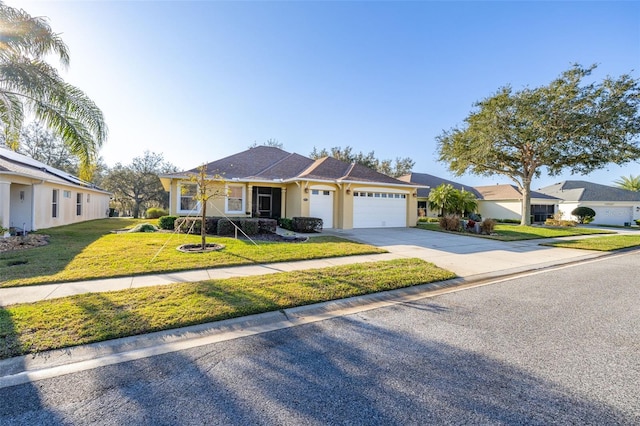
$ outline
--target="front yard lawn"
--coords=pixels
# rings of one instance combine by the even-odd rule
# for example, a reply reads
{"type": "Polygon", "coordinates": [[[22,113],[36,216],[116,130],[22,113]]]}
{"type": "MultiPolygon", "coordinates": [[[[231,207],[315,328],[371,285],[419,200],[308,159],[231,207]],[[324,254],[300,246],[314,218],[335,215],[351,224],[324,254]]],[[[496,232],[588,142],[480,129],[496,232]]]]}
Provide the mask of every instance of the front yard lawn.
{"type": "Polygon", "coordinates": [[[377,292],[454,278],[455,274],[418,259],[401,259],[268,275],[158,286],[104,293],[91,293],[27,304],[13,305],[0,310],[0,359],[36,352],[198,324],[377,292]]]}
{"type": "MultiPolygon", "coordinates": [[[[502,241],[512,241],[560,237],[595,234],[611,234],[616,232],[591,228],[573,227],[558,227],[536,226],[526,226],[506,224],[496,224],[494,231],[494,235],[483,235],[467,232],[452,232],[458,235],[478,237],[494,239],[502,241]]],[[[451,232],[449,231],[445,231],[436,223],[420,223],[417,227],[423,229],[442,232],[451,232]]]]}
{"type": "Polygon", "coordinates": [[[269,242],[258,241],[256,245],[249,241],[222,237],[209,237],[207,241],[226,245],[224,250],[207,253],[183,253],[175,250],[180,244],[200,243],[200,236],[168,233],[112,233],[112,231],[140,223],[154,221],[117,218],[111,218],[48,229],[41,232],[50,236],[49,244],[42,247],[0,253],[0,287],[18,286],[93,279],[194,269],[211,268],[258,263],[266,263],[386,252],[385,250],[335,237],[313,237],[304,243],[269,242]]]}
{"type": "Polygon", "coordinates": [[[576,240],[568,240],[541,244],[547,246],[560,247],[602,251],[610,251],[623,249],[633,247],[640,246],[640,235],[617,235],[613,236],[598,237],[576,240]]]}

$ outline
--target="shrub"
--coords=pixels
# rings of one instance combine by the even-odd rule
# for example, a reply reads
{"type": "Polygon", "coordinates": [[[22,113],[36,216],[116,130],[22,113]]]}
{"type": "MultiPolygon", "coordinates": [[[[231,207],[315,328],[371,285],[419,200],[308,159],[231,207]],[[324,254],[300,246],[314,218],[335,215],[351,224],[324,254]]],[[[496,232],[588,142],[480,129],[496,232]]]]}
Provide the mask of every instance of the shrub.
{"type": "Polygon", "coordinates": [[[273,219],[258,219],[259,233],[274,233],[276,232],[277,224],[277,220],[273,219]]]}
{"type": "Polygon", "coordinates": [[[590,208],[585,206],[580,206],[582,207],[578,207],[571,212],[571,215],[576,216],[578,220],[578,223],[583,224],[592,222],[596,214],[594,210],[590,208]]]}
{"type": "Polygon", "coordinates": [[[288,218],[280,218],[278,221],[279,226],[284,229],[288,230],[293,231],[293,223],[292,219],[288,218]]]}
{"type": "Polygon", "coordinates": [[[246,235],[255,235],[259,233],[259,219],[241,219],[236,223],[246,235]]]}
{"type": "Polygon", "coordinates": [[[192,217],[180,217],[175,220],[174,225],[174,230],[182,233],[201,234],[201,219],[192,217]]]}
{"type": "Polygon", "coordinates": [[[158,230],[154,225],[147,223],[143,223],[137,225],[131,229],[126,232],[134,233],[141,232],[145,233],[150,232],[155,232],[158,230]]]}
{"type": "Polygon", "coordinates": [[[309,233],[317,232],[321,232],[323,228],[323,220],[319,218],[305,217],[293,217],[292,220],[292,227],[294,232],[309,233]]]}
{"type": "Polygon", "coordinates": [[[498,223],[516,224],[520,224],[522,220],[518,219],[492,219],[494,220],[498,223]]]}
{"type": "Polygon", "coordinates": [[[439,218],[439,226],[443,229],[449,231],[460,231],[460,217],[456,215],[447,215],[439,218]]]}
{"type": "MultiPolygon", "coordinates": [[[[173,229],[181,233],[187,233],[199,235],[201,232],[201,218],[193,217],[180,217],[175,220],[173,229]]],[[[217,222],[221,219],[216,217],[207,217],[205,220],[205,233],[209,235],[215,235],[217,232],[217,222]]]]}
{"type": "Polygon", "coordinates": [[[169,213],[165,210],[160,208],[157,208],[153,207],[155,208],[150,208],[146,210],[145,215],[146,218],[151,219],[156,219],[166,215],[169,213]]]}
{"type": "Polygon", "coordinates": [[[482,218],[480,214],[476,213],[472,213],[469,215],[469,219],[472,221],[477,222],[481,222],[482,220],[482,218]]]}
{"type": "Polygon", "coordinates": [[[635,221],[636,225],[640,226],[640,219],[636,220],[635,221]]]}
{"type": "Polygon", "coordinates": [[[220,219],[217,224],[217,235],[234,235],[235,233],[235,227],[233,223],[228,219],[220,219]]]}
{"type": "Polygon", "coordinates": [[[158,222],[158,226],[160,229],[167,230],[174,230],[175,228],[175,222],[178,217],[179,216],[163,216],[159,218],[158,222]]]}
{"type": "Polygon", "coordinates": [[[493,231],[497,222],[495,221],[497,220],[487,218],[483,220],[480,224],[480,232],[483,234],[490,235],[493,231]]]}
{"type": "Polygon", "coordinates": [[[567,227],[571,227],[576,226],[577,222],[571,220],[553,219],[548,219],[544,222],[546,226],[567,227]]]}

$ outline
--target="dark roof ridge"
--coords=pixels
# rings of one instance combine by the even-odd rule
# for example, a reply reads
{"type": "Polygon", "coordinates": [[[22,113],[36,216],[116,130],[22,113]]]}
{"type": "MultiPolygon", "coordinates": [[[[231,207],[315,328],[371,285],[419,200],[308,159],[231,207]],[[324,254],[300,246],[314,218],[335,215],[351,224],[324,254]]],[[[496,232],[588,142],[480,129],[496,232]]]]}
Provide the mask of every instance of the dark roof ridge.
{"type": "MultiPolygon", "coordinates": [[[[288,155],[273,163],[261,170],[256,173],[255,176],[258,176],[264,173],[273,168],[279,164],[297,154],[293,153],[290,153],[287,151],[282,150],[282,151],[287,153],[288,155]]],[[[273,148],[277,148],[275,147],[270,147],[273,148]]]]}

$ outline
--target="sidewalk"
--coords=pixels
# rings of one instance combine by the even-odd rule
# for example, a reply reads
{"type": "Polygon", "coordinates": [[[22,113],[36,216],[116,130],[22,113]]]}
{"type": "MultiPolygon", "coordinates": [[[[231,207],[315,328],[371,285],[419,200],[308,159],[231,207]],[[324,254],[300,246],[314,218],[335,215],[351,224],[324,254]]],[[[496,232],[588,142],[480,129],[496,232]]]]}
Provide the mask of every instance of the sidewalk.
{"type": "Polygon", "coordinates": [[[249,336],[412,301],[486,284],[514,275],[606,256],[611,253],[539,246],[543,240],[504,242],[408,228],[390,229],[332,230],[323,232],[383,247],[390,253],[259,265],[180,272],[176,273],[15,288],[0,289],[0,305],[53,298],[90,291],[95,292],[173,283],[273,273],[409,257],[423,259],[456,273],[460,278],[407,288],[277,311],[176,329],[0,360],[0,389],[7,387],[81,371],[249,336]]]}
{"type": "Polygon", "coordinates": [[[349,264],[407,258],[419,258],[451,271],[467,281],[502,276],[601,256],[607,253],[570,249],[546,247],[538,245],[546,240],[535,240],[507,242],[409,228],[326,230],[323,234],[334,235],[384,248],[388,253],[300,261],[183,271],[164,274],[148,275],[18,287],[0,289],[0,307],[18,303],[27,303],[91,292],[103,292],[176,283],[259,275],[327,267],[349,264]]]}

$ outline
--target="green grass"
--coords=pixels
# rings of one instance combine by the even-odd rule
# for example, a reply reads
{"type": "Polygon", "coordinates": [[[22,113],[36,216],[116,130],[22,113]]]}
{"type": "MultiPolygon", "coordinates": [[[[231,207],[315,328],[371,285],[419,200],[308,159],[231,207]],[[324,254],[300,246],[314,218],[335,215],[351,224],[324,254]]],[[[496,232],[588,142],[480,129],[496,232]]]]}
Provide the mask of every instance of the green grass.
{"type": "Polygon", "coordinates": [[[91,293],[27,304],[13,305],[0,310],[0,359],[52,349],[60,348],[220,320],[405,287],[453,278],[455,274],[418,259],[402,259],[390,261],[366,263],[287,273],[150,287],[103,293],[91,293]]]}
{"type": "Polygon", "coordinates": [[[606,251],[611,251],[640,246],[640,235],[616,235],[614,236],[596,237],[577,240],[569,240],[556,242],[544,243],[545,246],[561,247],[587,250],[606,251]]]}
{"type": "Polygon", "coordinates": [[[155,222],[131,219],[111,218],[43,230],[43,234],[50,235],[50,243],[46,246],[24,250],[0,253],[0,287],[19,286],[155,273],[161,273],[184,270],[287,261],[291,261],[385,252],[385,250],[335,237],[313,237],[304,243],[258,242],[256,246],[250,241],[210,236],[207,241],[226,245],[223,250],[209,253],[183,253],[175,250],[180,244],[201,242],[200,236],[168,233],[112,233],[111,231],[144,222],[155,222]]]}
{"type": "MultiPolygon", "coordinates": [[[[458,235],[486,238],[494,239],[502,241],[513,241],[571,236],[598,234],[610,234],[616,232],[591,228],[573,227],[558,227],[536,226],[526,226],[506,224],[497,224],[494,230],[495,235],[481,235],[467,232],[463,233],[457,232],[451,232],[458,235]]],[[[416,226],[419,228],[433,231],[448,232],[441,229],[438,224],[432,223],[423,223],[416,226]]]]}

